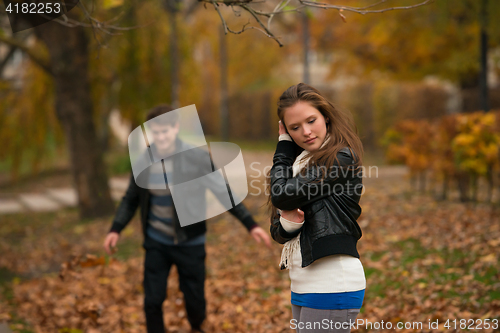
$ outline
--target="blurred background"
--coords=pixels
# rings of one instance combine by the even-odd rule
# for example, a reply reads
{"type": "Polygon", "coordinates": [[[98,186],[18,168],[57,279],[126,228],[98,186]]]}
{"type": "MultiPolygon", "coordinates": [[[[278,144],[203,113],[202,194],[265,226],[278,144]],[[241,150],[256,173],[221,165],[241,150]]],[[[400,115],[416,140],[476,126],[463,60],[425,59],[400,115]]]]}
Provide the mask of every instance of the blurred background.
{"type": "MultiPolygon", "coordinates": [[[[270,38],[250,13],[238,6],[215,5],[211,2],[164,0],[106,0],[81,2],[62,23],[52,22],[13,34],[4,7],[0,16],[0,143],[0,286],[0,318],[10,330],[22,332],[114,332],[113,325],[127,332],[142,331],[144,323],[141,310],[140,236],[138,220],[124,234],[121,250],[114,258],[104,257],[101,246],[116,205],[126,189],[130,167],[127,144],[128,133],[143,122],[148,109],[162,102],[178,107],[195,104],[208,141],[231,141],[241,146],[246,164],[260,162],[248,175],[262,181],[264,167],[270,165],[277,138],[276,100],[286,88],[299,82],[309,83],[327,96],[335,105],[352,114],[365,148],[365,165],[378,167],[376,176],[367,178],[360,223],[365,234],[360,251],[364,251],[368,285],[364,318],[391,321],[465,319],[497,318],[500,311],[498,256],[500,237],[498,208],[500,199],[500,2],[493,0],[437,0],[413,8],[364,14],[346,10],[307,7],[295,12],[299,3],[287,2],[283,9],[291,11],[275,16],[269,26],[270,38]],[[80,289],[58,277],[62,263],[67,279],[78,279],[80,289]],[[135,272],[133,280],[120,280],[125,272],[135,272]],[[225,34],[219,13],[233,32],[225,34]],[[402,288],[400,294],[394,293],[394,284],[402,288]],[[80,302],[67,297],[80,294],[80,302]],[[377,234],[386,242],[376,243],[377,234]]],[[[213,282],[208,288],[213,298],[209,324],[215,332],[285,332],[290,315],[287,275],[277,269],[280,246],[272,254],[250,244],[232,247],[224,242],[224,224],[236,222],[224,214],[209,225],[209,246],[214,260],[208,274],[213,282]],[[249,262],[241,269],[252,277],[241,281],[242,285],[230,285],[241,272],[228,271],[233,259],[228,253],[263,256],[270,269],[249,262]],[[242,306],[263,316],[254,322],[228,320],[243,310],[229,304],[242,306]],[[246,293],[230,299],[226,293],[244,288],[246,293]],[[259,308],[247,304],[249,294],[259,300],[259,308]]],[[[166,304],[169,324],[180,333],[186,326],[181,296],[173,289],[166,304]]],[[[245,200],[263,227],[268,228],[264,194],[259,191],[245,200]]],[[[383,1],[369,10],[421,4],[417,0],[383,1]]],[[[363,8],[379,2],[366,0],[335,1],[328,3],[363,8]]],[[[272,11],[278,3],[252,2],[254,10],[272,11]]],[[[173,279],[168,288],[177,287],[173,279]]],[[[242,229],[235,234],[245,237],[242,229]]]]}

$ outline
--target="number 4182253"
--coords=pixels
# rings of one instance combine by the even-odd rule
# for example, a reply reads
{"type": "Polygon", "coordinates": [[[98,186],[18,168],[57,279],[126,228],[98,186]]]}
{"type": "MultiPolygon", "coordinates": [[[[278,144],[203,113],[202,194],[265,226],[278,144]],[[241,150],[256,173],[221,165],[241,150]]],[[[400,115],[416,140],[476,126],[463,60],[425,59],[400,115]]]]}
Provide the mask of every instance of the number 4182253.
{"type": "Polygon", "coordinates": [[[498,319],[475,319],[477,320],[472,319],[466,320],[467,319],[456,320],[458,319],[452,320],[448,319],[444,325],[445,328],[450,329],[488,329],[498,329],[499,326],[498,319]]]}
{"type": "Polygon", "coordinates": [[[6,9],[7,13],[21,14],[19,13],[28,14],[46,14],[57,13],[55,14],[61,13],[61,3],[14,3],[16,4],[9,3],[6,9]]]}

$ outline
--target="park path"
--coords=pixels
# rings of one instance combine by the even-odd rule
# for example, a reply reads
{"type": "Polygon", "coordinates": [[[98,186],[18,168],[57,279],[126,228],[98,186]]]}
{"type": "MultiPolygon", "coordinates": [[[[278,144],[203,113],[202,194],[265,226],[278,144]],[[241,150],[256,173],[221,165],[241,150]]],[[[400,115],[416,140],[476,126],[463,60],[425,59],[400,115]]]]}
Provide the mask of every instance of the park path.
{"type": "MultiPolygon", "coordinates": [[[[14,194],[10,197],[4,196],[0,198],[0,215],[21,213],[38,212],[45,212],[56,211],[68,207],[77,207],[77,194],[75,189],[71,187],[48,187],[41,191],[14,194]]],[[[272,152],[265,152],[265,153],[249,151],[242,152],[245,163],[247,172],[250,177],[262,174],[265,167],[271,164],[272,156],[272,152]]],[[[112,197],[114,201],[119,201],[123,196],[128,186],[130,175],[113,177],[109,181],[109,185],[112,197]]]]}
{"type": "MultiPolygon", "coordinates": [[[[9,199],[0,199],[0,215],[7,214],[30,212],[46,212],[59,210],[68,207],[77,207],[77,195],[75,189],[70,187],[55,187],[53,188],[47,188],[43,193],[21,193],[16,195],[9,199]]],[[[112,177],[109,182],[112,198],[116,201],[121,199],[128,185],[129,177],[112,177]]]]}
{"type": "Polygon", "coordinates": [[[12,333],[12,331],[6,323],[0,323],[0,333],[12,333]]]}
{"type": "MultiPolygon", "coordinates": [[[[56,211],[68,207],[77,207],[77,195],[75,189],[70,187],[48,187],[42,192],[38,191],[33,193],[21,193],[13,195],[12,198],[0,198],[0,215],[9,214],[35,212],[45,212],[56,211]]],[[[273,152],[265,152],[243,151],[242,153],[246,168],[246,172],[248,180],[264,177],[264,175],[270,168],[273,152]]],[[[112,199],[116,201],[121,200],[128,186],[129,176],[112,177],[109,181],[112,199]]],[[[406,167],[398,166],[383,166],[377,168],[377,177],[400,176],[405,175],[407,171],[406,167]]]]}

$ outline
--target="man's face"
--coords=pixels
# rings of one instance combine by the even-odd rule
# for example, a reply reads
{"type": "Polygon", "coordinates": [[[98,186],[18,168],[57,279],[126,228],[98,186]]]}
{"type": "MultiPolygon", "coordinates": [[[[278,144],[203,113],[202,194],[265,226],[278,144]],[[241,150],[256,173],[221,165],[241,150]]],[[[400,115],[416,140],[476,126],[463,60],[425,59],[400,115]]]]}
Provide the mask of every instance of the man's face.
{"type": "Polygon", "coordinates": [[[148,125],[153,136],[153,140],[157,148],[160,153],[172,153],[175,149],[175,142],[177,135],[179,131],[179,123],[174,125],[162,124],[158,124],[153,122],[148,125]]]}

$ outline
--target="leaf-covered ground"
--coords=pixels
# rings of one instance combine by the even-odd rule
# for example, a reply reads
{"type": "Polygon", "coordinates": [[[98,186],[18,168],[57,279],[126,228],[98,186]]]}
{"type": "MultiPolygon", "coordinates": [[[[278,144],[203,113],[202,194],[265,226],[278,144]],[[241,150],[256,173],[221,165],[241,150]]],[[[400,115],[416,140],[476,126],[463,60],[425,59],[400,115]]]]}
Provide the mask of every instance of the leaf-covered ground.
{"type": "MultiPolygon", "coordinates": [[[[500,274],[499,270],[500,236],[499,210],[485,204],[465,204],[454,202],[437,202],[428,196],[409,193],[407,180],[398,172],[380,168],[380,176],[365,180],[366,190],[361,202],[363,213],[359,221],[364,234],[358,245],[367,278],[367,288],[363,307],[358,319],[365,320],[355,331],[394,331],[398,322],[411,328],[396,331],[419,332],[442,331],[450,332],[467,331],[492,332],[491,319],[500,319],[500,274]],[[437,329],[429,328],[429,321],[439,324],[437,329]],[[490,319],[490,329],[485,329],[484,319],[490,319]],[[393,328],[387,329],[389,321],[393,328]],[[449,327],[444,326],[449,318],[449,327]]],[[[0,226],[0,286],[2,290],[0,301],[0,321],[7,321],[14,332],[144,332],[142,277],[144,252],[141,246],[142,234],[137,216],[122,234],[117,253],[109,259],[100,246],[110,225],[109,219],[79,221],[75,210],[65,210],[58,213],[3,216],[0,226]]],[[[290,285],[287,272],[278,269],[281,245],[273,243],[272,250],[254,242],[238,221],[226,213],[208,222],[206,295],[208,303],[208,317],[204,327],[207,332],[291,332],[290,285]]],[[[174,268],[168,282],[168,298],[164,304],[165,321],[170,332],[187,332],[189,328],[174,268]]],[[[264,195],[249,197],[244,201],[261,225],[268,231],[268,222],[264,195]]]]}

